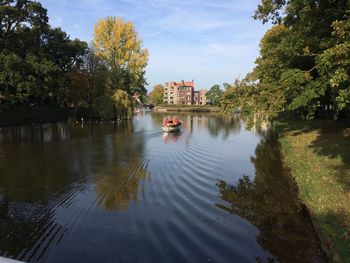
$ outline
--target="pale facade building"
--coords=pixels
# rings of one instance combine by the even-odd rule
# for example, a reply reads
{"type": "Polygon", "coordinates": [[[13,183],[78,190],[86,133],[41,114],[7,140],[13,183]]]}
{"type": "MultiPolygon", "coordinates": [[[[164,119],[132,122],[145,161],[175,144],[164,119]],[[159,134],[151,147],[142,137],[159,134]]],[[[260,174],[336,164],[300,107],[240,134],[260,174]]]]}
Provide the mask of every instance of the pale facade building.
{"type": "Polygon", "coordinates": [[[206,93],[209,91],[205,89],[201,90],[199,90],[199,105],[206,105],[208,102],[206,97],[206,93]]]}
{"type": "Polygon", "coordinates": [[[179,82],[172,81],[172,82],[165,83],[164,92],[164,103],[171,105],[192,105],[193,103],[194,83],[193,79],[192,81],[183,81],[183,80],[179,82]]]}
{"type": "Polygon", "coordinates": [[[208,90],[204,90],[194,91],[194,81],[182,81],[176,82],[174,81],[165,83],[164,92],[164,101],[163,99],[164,104],[173,105],[206,105],[208,102],[206,96],[208,90]]]}

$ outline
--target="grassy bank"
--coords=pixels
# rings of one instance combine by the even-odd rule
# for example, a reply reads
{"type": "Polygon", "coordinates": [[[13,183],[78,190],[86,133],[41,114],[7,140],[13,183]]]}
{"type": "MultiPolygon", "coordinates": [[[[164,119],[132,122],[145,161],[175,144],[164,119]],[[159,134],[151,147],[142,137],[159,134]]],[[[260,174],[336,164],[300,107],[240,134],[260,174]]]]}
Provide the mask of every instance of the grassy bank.
{"type": "Polygon", "coordinates": [[[71,114],[68,110],[52,106],[42,106],[38,107],[22,106],[18,106],[14,107],[0,107],[0,126],[15,125],[27,123],[49,122],[54,121],[64,120],[68,118],[71,114]]]}
{"type": "Polygon", "coordinates": [[[321,120],[307,121],[286,119],[286,117],[280,117],[274,124],[280,135],[280,140],[286,164],[291,168],[293,176],[298,184],[299,190],[299,196],[302,201],[309,209],[315,228],[319,235],[325,251],[328,255],[331,262],[350,262],[350,127],[349,123],[340,123],[332,121],[321,120]]]}
{"type": "Polygon", "coordinates": [[[219,112],[220,110],[220,108],[215,106],[207,105],[203,106],[197,105],[199,106],[191,105],[167,105],[163,106],[156,106],[154,109],[154,111],[163,112],[219,112]]]}

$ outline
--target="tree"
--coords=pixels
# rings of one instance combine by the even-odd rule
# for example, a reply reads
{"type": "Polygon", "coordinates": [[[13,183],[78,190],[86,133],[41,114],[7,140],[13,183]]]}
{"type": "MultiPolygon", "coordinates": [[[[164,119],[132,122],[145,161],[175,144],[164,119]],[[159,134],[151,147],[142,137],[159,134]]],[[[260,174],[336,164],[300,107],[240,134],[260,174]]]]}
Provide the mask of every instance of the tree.
{"type": "Polygon", "coordinates": [[[72,69],[70,75],[69,96],[71,105],[80,108],[80,110],[94,111],[94,106],[96,106],[96,99],[107,94],[110,96],[110,92],[107,89],[107,84],[109,76],[109,72],[103,60],[96,55],[93,46],[87,47],[87,51],[81,59],[82,62],[75,65],[72,69]]]}
{"type": "Polygon", "coordinates": [[[151,104],[155,105],[156,106],[162,104],[164,99],[164,88],[161,84],[157,84],[159,85],[154,86],[153,90],[150,94],[149,97],[151,104]]]}
{"type": "Polygon", "coordinates": [[[112,97],[112,99],[114,103],[115,114],[115,118],[120,119],[125,119],[130,118],[132,114],[132,110],[134,105],[132,96],[130,95],[125,91],[119,89],[117,90],[116,90],[112,97]]]}
{"type": "Polygon", "coordinates": [[[227,93],[224,98],[224,111],[234,105],[239,105],[243,111],[262,116],[266,119],[273,119],[280,111],[287,110],[292,111],[307,119],[331,113],[337,116],[350,110],[349,71],[349,22],[350,7],[347,0],[328,1],[324,0],[311,1],[303,0],[263,0],[255,12],[255,18],[260,20],[264,23],[270,21],[276,25],[266,32],[260,43],[260,54],[256,61],[256,66],[251,74],[238,86],[243,87],[227,93]],[[230,95],[236,102],[230,102],[230,95]]]}
{"type": "Polygon", "coordinates": [[[48,25],[47,10],[41,6],[42,5],[38,2],[27,0],[16,1],[14,0],[0,0],[0,49],[7,49],[11,50],[17,47],[16,42],[18,40],[20,40],[19,33],[24,31],[28,29],[32,29],[34,28],[39,31],[44,30],[48,25]]]}
{"type": "Polygon", "coordinates": [[[51,85],[48,90],[49,94],[52,98],[55,104],[67,105],[69,101],[69,79],[72,71],[79,72],[83,64],[83,60],[84,56],[87,51],[87,43],[78,39],[70,40],[67,34],[59,28],[49,28],[48,31],[43,34],[41,48],[44,54],[43,55],[59,69],[60,74],[56,74],[55,78],[56,82],[55,85],[51,85]]]}
{"type": "Polygon", "coordinates": [[[72,68],[79,68],[82,61],[83,56],[86,51],[86,43],[79,40],[70,40],[66,33],[58,28],[51,28],[48,23],[47,10],[38,2],[27,0],[2,0],[0,7],[0,85],[0,101],[12,104],[46,104],[67,105],[69,97],[68,94],[69,78],[72,68]]]}
{"type": "Polygon", "coordinates": [[[208,101],[209,100],[211,104],[219,106],[220,105],[220,101],[223,95],[223,91],[221,90],[219,85],[213,85],[210,90],[206,93],[206,97],[208,101]]]}
{"type": "Polygon", "coordinates": [[[89,100],[89,104],[91,105],[94,98],[101,96],[106,93],[106,81],[108,78],[108,70],[105,64],[101,58],[96,55],[93,45],[90,45],[87,53],[84,58],[84,65],[85,63],[84,69],[86,72],[88,80],[89,100]]]}
{"type": "MultiPolygon", "coordinates": [[[[33,52],[27,52],[28,49],[40,50],[36,47],[38,46],[37,37],[38,33],[34,34],[34,30],[38,32],[47,30],[48,26],[48,19],[46,9],[43,8],[40,3],[26,0],[21,1],[7,0],[2,0],[0,7],[0,76],[1,94],[2,102],[6,102],[11,104],[16,103],[24,103],[28,102],[30,96],[33,96],[39,88],[40,82],[36,77],[36,73],[42,73],[43,77],[47,73],[56,71],[54,65],[45,59],[40,60],[33,52]],[[31,45],[26,46],[27,42],[32,42],[31,45]],[[46,72],[42,71],[46,68],[46,72]]],[[[44,79],[50,82],[49,78],[44,79]]]]}
{"type": "Polygon", "coordinates": [[[333,35],[335,38],[335,45],[324,51],[317,59],[317,67],[320,73],[327,81],[330,87],[331,99],[335,108],[335,118],[339,111],[350,111],[350,33],[350,19],[348,16],[346,20],[340,21],[335,21],[332,26],[333,28],[333,35]]]}
{"type": "MultiPolygon", "coordinates": [[[[295,0],[290,1],[268,0],[261,3],[256,11],[255,18],[260,19],[264,22],[270,21],[278,24],[270,32],[283,27],[284,33],[279,35],[276,42],[267,37],[268,41],[262,40],[260,57],[257,61],[257,79],[262,83],[272,78],[276,81],[270,88],[273,92],[277,92],[284,98],[277,112],[284,108],[299,112],[303,117],[312,118],[320,111],[332,109],[346,109],[347,91],[341,90],[339,94],[338,80],[342,82],[347,71],[342,63],[338,63],[339,58],[344,56],[338,54],[338,58],[333,57],[337,52],[341,52],[346,56],[346,48],[342,51],[336,46],[341,42],[338,34],[342,27],[346,28],[346,22],[336,22],[347,19],[350,8],[346,0],[328,1],[317,0],[319,1],[295,0]],[[278,52],[282,55],[275,56],[273,63],[266,63],[269,57],[264,54],[278,52]],[[277,75],[272,76],[268,71],[276,71],[277,75]],[[280,15],[285,10],[285,16],[280,15]]],[[[350,31],[345,29],[343,37],[350,31]]],[[[343,38],[343,44],[347,41],[343,38]]],[[[266,99],[272,102],[272,98],[266,99]]]]}
{"type": "Polygon", "coordinates": [[[79,107],[84,106],[89,103],[90,99],[90,94],[88,82],[88,77],[85,73],[78,70],[73,70],[70,75],[70,82],[69,89],[70,101],[71,105],[75,107],[75,108],[79,107]]]}
{"type": "Polygon", "coordinates": [[[145,76],[145,70],[148,60],[148,50],[143,48],[142,47],[142,42],[139,38],[133,24],[130,22],[124,22],[122,18],[114,17],[108,17],[105,19],[101,19],[95,24],[93,45],[97,56],[101,57],[106,63],[111,73],[111,81],[112,89],[124,89],[128,94],[132,94],[137,91],[144,94],[147,90],[144,87],[146,83],[145,76]]]}

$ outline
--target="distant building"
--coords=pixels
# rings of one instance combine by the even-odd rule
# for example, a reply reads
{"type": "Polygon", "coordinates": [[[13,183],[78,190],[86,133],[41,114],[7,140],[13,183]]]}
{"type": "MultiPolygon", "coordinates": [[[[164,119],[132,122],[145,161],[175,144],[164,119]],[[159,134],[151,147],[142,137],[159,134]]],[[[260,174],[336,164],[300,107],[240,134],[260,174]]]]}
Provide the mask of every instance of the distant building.
{"type": "Polygon", "coordinates": [[[183,81],[183,80],[179,82],[172,81],[172,82],[165,83],[164,94],[164,103],[171,105],[192,105],[194,102],[194,81],[183,81]]]}
{"type": "Polygon", "coordinates": [[[199,90],[199,105],[205,105],[209,102],[208,101],[206,97],[206,93],[209,91],[207,90],[199,90]]]}
{"type": "Polygon", "coordinates": [[[194,99],[193,103],[194,101],[194,105],[199,105],[200,103],[200,99],[199,101],[200,96],[200,92],[198,91],[194,91],[194,99]]]}
{"type": "Polygon", "coordinates": [[[164,92],[164,101],[163,99],[164,104],[173,105],[205,105],[209,102],[206,97],[208,90],[204,90],[194,91],[194,81],[182,81],[177,82],[173,81],[171,82],[165,83],[164,92]]]}

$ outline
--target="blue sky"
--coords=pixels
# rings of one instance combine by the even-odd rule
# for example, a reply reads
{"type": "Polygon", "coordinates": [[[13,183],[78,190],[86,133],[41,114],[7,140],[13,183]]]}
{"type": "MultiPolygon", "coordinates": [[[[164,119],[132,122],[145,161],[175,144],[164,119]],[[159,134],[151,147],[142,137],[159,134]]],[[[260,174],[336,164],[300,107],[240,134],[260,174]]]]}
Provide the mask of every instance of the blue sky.
{"type": "Polygon", "coordinates": [[[269,26],[262,25],[260,21],[253,20],[252,16],[259,0],[143,0],[40,0],[43,6],[48,9],[48,15],[52,26],[61,28],[73,38],[77,38],[90,42],[92,38],[93,27],[96,21],[107,16],[119,16],[134,23],[139,35],[143,40],[143,46],[149,50],[150,56],[146,72],[146,77],[149,84],[149,91],[156,84],[174,80],[195,80],[196,89],[210,88],[213,84],[232,83],[236,77],[244,77],[254,66],[254,62],[259,52],[259,41],[269,26]]]}

